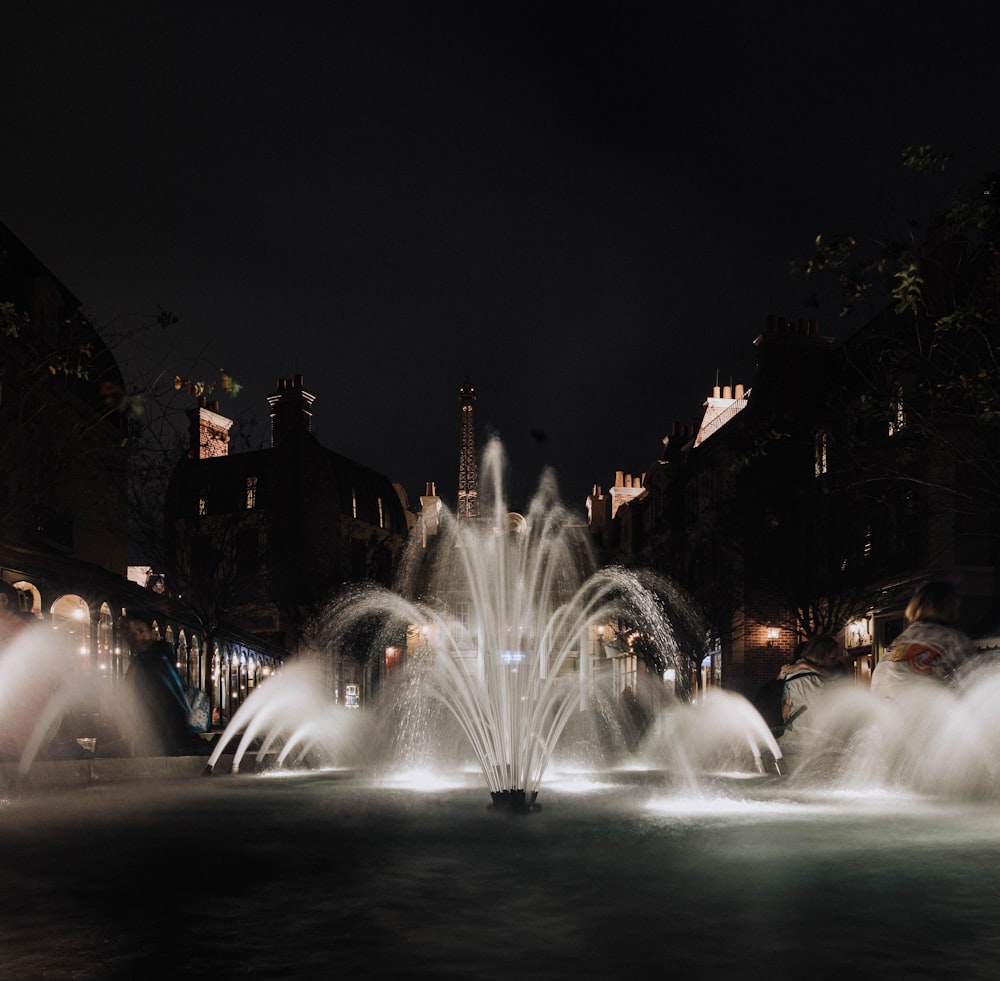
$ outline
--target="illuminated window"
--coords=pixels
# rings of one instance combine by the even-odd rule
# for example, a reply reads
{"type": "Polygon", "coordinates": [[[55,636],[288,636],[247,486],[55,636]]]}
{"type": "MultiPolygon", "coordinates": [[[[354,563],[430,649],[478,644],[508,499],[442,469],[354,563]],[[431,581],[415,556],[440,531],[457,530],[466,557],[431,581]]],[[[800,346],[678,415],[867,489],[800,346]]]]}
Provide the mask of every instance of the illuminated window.
{"type": "Polygon", "coordinates": [[[907,421],[905,407],[903,401],[901,389],[897,389],[891,403],[891,410],[889,424],[889,435],[892,436],[897,434],[906,428],[907,421]]]}
{"type": "Polygon", "coordinates": [[[352,517],[356,519],[358,515],[357,500],[357,495],[356,490],[352,487],[352,517]]]}
{"type": "Polygon", "coordinates": [[[255,474],[246,478],[246,510],[255,509],[257,497],[257,488],[258,478],[255,474]]]}
{"type": "Polygon", "coordinates": [[[200,517],[208,514],[208,508],[207,491],[206,489],[202,489],[199,494],[198,503],[198,510],[197,512],[200,517]]]}
{"type": "Polygon", "coordinates": [[[97,642],[98,668],[105,673],[113,664],[113,624],[110,608],[106,602],[100,606],[97,628],[97,642]]]}
{"type": "Polygon", "coordinates": [[[188,654],[186,634],[184,630],[180,630],[176,646],[176,665],[178,672],[185,681],[190,681],[190,677],[187,676],[188,666],[188,654]]]}
{"type": "Polygon", "coordinates": [[[379,527],[384,529],[384,518],[383,501],[381,497],[377,498],[378,509],[379,527]]]}
{"type": "Polygon", "coordinates": [[[29,582],[22,580],[17,582],[13,583],[14,588],[18,591],[21,611],[37,616],[40,615],[41,601],[41,595],[36,586],[29,582]]]}
{"type": "Polygon", "coordinates": [[[817,477],[828,473],[828,434],[825,432],[817,432],[815,439],[815,451],[814,472],[817,477]]]}
{"type": "Polygon", "coordinates": [[[398,671],[402,665],[402,652],[400,648],[395,646],[388,646],[385,650],[385,672],[387,677],[398,671]]]}
{"type": "Polygon", "coordinates": [[[89,606],[78,594],[68,594],[60,597],[54,602],[50,610],[52,627],[68,638],[69,648],[80,656],[75,659],[78,667],[83,670],[89,668],[91,649],[90,639],[91,629],[91,618],[89,606]]]}
{"type": "Polygon", "coordinates": [[[199,687],[203,686],[205,682],[201,668],[200,646],[199,639],[197,634],[191,634],[190,643],[188,649],[187,676],[191,683],[199,687]]]}

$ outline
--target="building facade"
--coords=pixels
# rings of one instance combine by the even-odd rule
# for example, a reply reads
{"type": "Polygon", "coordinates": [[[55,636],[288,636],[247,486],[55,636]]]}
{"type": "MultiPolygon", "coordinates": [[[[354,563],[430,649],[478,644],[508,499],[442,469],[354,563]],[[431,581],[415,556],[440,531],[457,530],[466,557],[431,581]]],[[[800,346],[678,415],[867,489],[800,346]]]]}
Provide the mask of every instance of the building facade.
{"type": "Polygon", "coordinates": [[[168,563],[167,580],[171,592],[186,596],[185,604],[208,630],[223,621],[238,622],[250,633],[283,650],[332,657],[330,681],[333,694],[342,701],[349,685],[353,695],[369,690],[378,667],[321,651],[318,635],[324,608],[347,583],[369,582],[391,586],[413,519],[406,509],[404,491],[379,473],[323,447],[312,433],[313,395],[305,389],[302,376],[280,380],[268,398],[271,420],[271,446],[251,452],[229,453],[229,420],[204,399],[191,412],[189,451],[175,469],[168,492],[165,513],[168,563]]]}
{"type": "Polygon", "coordinates": [[[902,610],[918,582],[943,575],[957,580],[962,595],[963,625],[974,638],[995,630],[998,565],[996,512],[987,494],[972,493],[971,453],[962,458],[960,429],[973,423],[944,415],[915,424],[918,398],[878,372],[884,361],[872,354],[873,337],[886,335],[877,319],[837,348],[813,320],[790,322],[772,316],[756,340],[757,370],[752,388],[715,389],[703,405],[700,424],[687,430],[676,427],[661,456],[642,475],[642,490],[611,512],[611,499],[596,487],[591,497],[591,528],[608,561],[655,568],[687,588],[717,631],[718,665],[710,665],[725,687],[750,695],[794,658],[798,643],[819,632],[837,636],[859,683],[866,683],[873,666],[902,625],[902,610]],[[933,440],[931,425],[939,426],[940,442],[933,440]]]}
{"type": "MultiPolygon", "coordinates": [[[[88,695],[87,703],[67,701],[77,718],[78,736],[85,738],[113,727],[114,721],[95,718],[103,693],[114,692],[128,670],[130,653],[118,625],[123,614],[140,609],[153,613],[159,635],[171,644],[177,668],[185,681],[215,695],[216,703],[232,711],[258,683],[279,667],[287,653],[227,622],[211,638],[161,590],[128,580],[129,521],[126,500],[132,424],[125,409],[125,384],[113,353],[81,311],[80,301],[6,228],[0,224],[0,444],[3,460],[0,476],[0,580],[14,588],[24,629],[51,632],[41,647],[68,649],[73,658],[59,667],[88,695]]],[[[15,675],[31,686],[30,670],[16,673],[10,664],[5,696],[17,699],[15,675]]],[[[47,679],[61,686],[67,678],[47,679]]]]}

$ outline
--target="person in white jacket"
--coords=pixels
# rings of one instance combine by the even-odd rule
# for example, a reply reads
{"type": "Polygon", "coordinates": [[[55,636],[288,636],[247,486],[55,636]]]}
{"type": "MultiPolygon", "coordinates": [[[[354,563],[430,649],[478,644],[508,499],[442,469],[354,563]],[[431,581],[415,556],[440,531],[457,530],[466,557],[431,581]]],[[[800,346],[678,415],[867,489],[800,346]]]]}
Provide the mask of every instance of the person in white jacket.
{"type": "Polygon", "coordinates": [[[894,698],[914,685],[949,684],[970,654],[971,645],[969,639],[959,626],[959,597],[954,585],[946,581],[931,581],[917,589],[905,610],[907,625],[901,634],[892,641],[872,673],[871,691],[881,697],[894,698]]]}

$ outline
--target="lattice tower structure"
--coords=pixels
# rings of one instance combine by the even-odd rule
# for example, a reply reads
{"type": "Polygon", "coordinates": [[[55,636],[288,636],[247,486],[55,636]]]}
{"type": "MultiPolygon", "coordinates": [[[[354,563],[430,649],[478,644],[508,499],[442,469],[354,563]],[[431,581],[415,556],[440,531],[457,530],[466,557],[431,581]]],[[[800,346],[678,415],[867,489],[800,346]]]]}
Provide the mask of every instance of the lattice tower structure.
{"type": "Polygon", "coordinates": [[[456,515],[459,519],[479,516],[478,496],[478,469],[476,451],[473,408],[476,396],[474,388],[467,378],[465,385],[460,388],[460,404],[461,408],[460,429],[460,448],[457,505],[456,515]]]}

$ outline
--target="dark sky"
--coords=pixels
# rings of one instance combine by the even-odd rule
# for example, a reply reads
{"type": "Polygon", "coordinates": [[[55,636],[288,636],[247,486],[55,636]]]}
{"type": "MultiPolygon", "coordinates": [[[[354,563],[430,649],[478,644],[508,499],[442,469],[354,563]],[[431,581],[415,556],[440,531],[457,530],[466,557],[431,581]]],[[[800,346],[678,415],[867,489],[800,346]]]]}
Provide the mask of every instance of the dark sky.
{"type": "Polygon", "coordinates": [[[0,80],[0,218],[75,292],[98,323],[122,325],[162,304],[182,319],[136,375],[158,362],[186,372],[195,356],[230,370],[245,387],[222,411],[267,421],[266,397],[278,378],[300,373],[316,397],[314,429],[325,445],[386,473],[415,499],[429,479],[453,503],[457,477],[458,389],[468,374],[476,387],[479,436],[499,433],[510,456],[512,504],[520,506],[546,464],[555,469],[564,498],[581,506],[592,483],[610,484],[616,469],[639,473],[656,457],[674,420],[692,421],[716,379],[752,383],[754,342],[767,314],[820,316],[826,333],[840,333],[836,308],[803,305],[814,288],[788,276],[788,260],[807,253],[817,232],[898,230],[904,217],[926,218],[945,199],[899,167],[902,146],[923,143],[972,159],[1000,146],[1000,2],[700,3],[696,11],[675,5],[358,4],[310,3],[30,2],[5,4],[0,80]]]}

